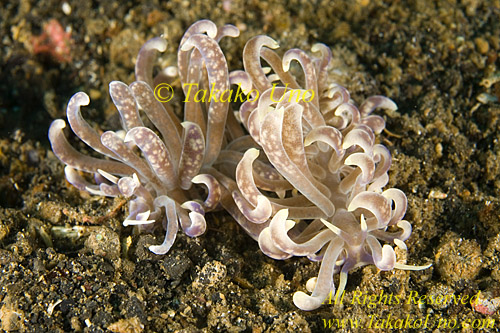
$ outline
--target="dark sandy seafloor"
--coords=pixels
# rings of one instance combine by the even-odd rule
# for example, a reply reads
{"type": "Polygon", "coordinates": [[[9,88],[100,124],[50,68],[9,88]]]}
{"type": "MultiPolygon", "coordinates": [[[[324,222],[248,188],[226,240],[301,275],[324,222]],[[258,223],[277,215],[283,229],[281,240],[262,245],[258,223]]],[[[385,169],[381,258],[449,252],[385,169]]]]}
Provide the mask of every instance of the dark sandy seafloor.
{"type": "MultiPolygon", "coordinates": [[[[376,324],[390,331],[396,320],[404,321],[404,331],[481,331],[500,330],[500,156],[500,0],[491,1],[282,1],[153,1],[146,5],[127,1],[88,2],[84,1],[18,1],[2,2],[0,16],[0,329],[5,331],[50,332],[79,331],[87,332],[240,331],[255,332],[318,331],[377,331],[376,324]],[[77,91],[87,91],[93,101],[84,111],[85,117],[104,129],[116,128],[115,110],[106,89],[111,80],[134,81],[134,61],[141,44],[150,38],[164,34],[169,45],[160,63],[175,66],[177,46],[186,27],[205,17],[220,25],[230,23],[240,27],[241,36],[221,42],[231,69],[242,68],[241,55],[245,42],[254,35],[267,34],[279,42],[281,52],[296,47],[309,51],[312,44],[321,41],[332,48],[334,60],[330,76],[348,88],[356,103],[373,94],[387,95],[400,106],[396,112],[378,112],[385,118],[387,130],[377,138],[390,149],[393,157],[389,186],[403,190],[409,198],[406,218],[414,226],[407,253],[398,252],[399,258],[410,264],[434,264],[424,271],[379,271],[372,265],[350,272],[343,306],[325,305],[311,313],[297,309],[292,302],[293,292],[305,289],[306,280],[317,275],[319,264],[300,257],[278,262],[263,255],[254,241],[223,211],[207,215],[208,229],[204,236],[192,239],[180,232],[172,250],[164,256],[153,255],[146,247],[163,241],[163,232],[139,234],[121,224],[128,210],[125,198],[110,199],[79,192],[65,181],[63,167],[51,151],[46,132],[52,119],[64,118],[67,100],[77,91]],[[43,25],[53,18],[72,34],[71,61],[62,61],[49,53],[34,53],[33,37],[42,34],[43,25]],[[356,302],[356,295],[370,296],[382,294],[399,296],[400,302],[356,302]],[[414,304],[416,293],[438,299],[448,297],[448,302],[414,304]],[[480,292],[479,301],[472,306],[466,299],[480,292]],[[348,320],[359,320],[360,329],[348,320]]],[[[75,139],[71,142],[82,151],[90,151],[75,139]]]]}

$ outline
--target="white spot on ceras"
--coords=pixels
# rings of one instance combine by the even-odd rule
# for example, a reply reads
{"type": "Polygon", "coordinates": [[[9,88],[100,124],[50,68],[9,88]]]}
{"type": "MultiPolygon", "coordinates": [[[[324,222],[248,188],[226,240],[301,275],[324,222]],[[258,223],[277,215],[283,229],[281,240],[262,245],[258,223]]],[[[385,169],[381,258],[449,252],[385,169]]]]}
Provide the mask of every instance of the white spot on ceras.
{"type": "Polygon", "coordinates": [[[277,150],[272,153],[272,154],[278,158],[282,158],[284,154],[281,152],[283,151],[277,150]]]}

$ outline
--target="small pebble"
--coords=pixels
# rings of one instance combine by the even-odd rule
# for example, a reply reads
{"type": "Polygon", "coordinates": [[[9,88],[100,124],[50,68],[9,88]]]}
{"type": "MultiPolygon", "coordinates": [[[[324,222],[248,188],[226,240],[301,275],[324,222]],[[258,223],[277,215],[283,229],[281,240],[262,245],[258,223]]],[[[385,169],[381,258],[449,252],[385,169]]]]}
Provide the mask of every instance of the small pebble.
{"type": "Polygon", "coordinates": [[[489,45],[487,41],[483,38],[481,37],[477,37],[475,40],[476,47],[479,53],[483,54],[483,55],[487,53],[489,50],[489,45]]]}
{"type": "Polygon", "coordinates": [[[70,5],[66,2],[65,1],[62,5],[62,10],[65,15],[70,15],[72,11],[72,9],[70,5]]]}
{"type": "Polygon", "coordinates": [[[472,307],[475,311],[480,313],[484,315],[493,315],[498,309],[500,305],[500,297],[494,298],[490,292],[481,292],[478,297],[476,301],[477,302],[472,303],[472,307]]]}
{"type": "Polygon", "coordinates": [[[121,246],[119,237],[117,233],[106,227],[100,227],[100,228],[93,230],[88,238],[85,242],[85,247],[91,250],[94,254],[110,259],[115,259],[119,258],[121,246]]]}
{"type": "Polygon", "coordinates": [[[214,260],[215,261],[208,262],[201,270],[196,278],[193,283],[193,287],[196,289],[200,288],[204,288],[215,285],[220,282],[226,277],[227,273],[227,269],[225,265],[218,261],[214,260]]]}
{"type": "Polygon", "coordinates": [[[446,240],[444,240],[437,250],[435,257],[436,267],[442,277],[451,283],[458,283],[463,280],[470,281],[475,278],[483,266],[482,253],[479,244],[474,240],[467,240],[459,237],[455,233],[449,236],[445,236],[446,240]]]}

